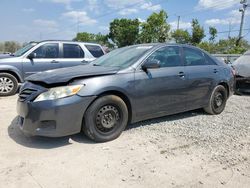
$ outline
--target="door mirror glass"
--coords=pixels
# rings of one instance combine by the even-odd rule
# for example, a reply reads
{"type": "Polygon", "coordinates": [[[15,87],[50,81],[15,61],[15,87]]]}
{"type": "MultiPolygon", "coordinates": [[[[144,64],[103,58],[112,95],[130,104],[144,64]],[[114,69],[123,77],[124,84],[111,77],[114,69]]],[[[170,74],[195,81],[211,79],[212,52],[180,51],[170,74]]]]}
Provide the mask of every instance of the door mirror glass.
{"type": "Polygon", "coordinates": [[[142,69],[145,71],[147,71],[147,69],[153,69],[160,68],[160,62],[158,60],[154,59],[150,60],[148,60],[142,65],[142,69]]]}
{"type": "Polygon", "coordinates": [[[36,53],[33,52],[28,55],[28,59],[32,60],[32,59],[36,58],[36,53]]]}

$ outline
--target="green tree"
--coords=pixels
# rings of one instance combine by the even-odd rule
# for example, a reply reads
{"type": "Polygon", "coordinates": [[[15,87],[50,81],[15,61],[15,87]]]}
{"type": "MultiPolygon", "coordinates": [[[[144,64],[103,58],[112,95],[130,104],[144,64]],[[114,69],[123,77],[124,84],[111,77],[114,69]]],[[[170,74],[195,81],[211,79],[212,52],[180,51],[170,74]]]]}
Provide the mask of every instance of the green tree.
{"type": "Polygon", "coordinates": [[[153,13],[150,15],[145,23],[141,23],[141,27],[140,42],[142,43],[161,42],[166,42],[169,37],[170,26],[167,22],[167,17],[168,19],[167,13],[163,10],[162,10],[158,13],[153,13]]]}
{"type": "Polygon", "coordinates": [[[110,24],[110,29],[109,38],[119,47],[121,47],[136,44],[138,41],[139,31],[139,27],[140,23],[138,19],[133,19],[135,20],[129,19],[114,19],[110,24]]]}
{"type": "Polygon", "coordinates": [[[202,28],[197,19],[193,19],[192,22],[192,36],[191,41],[193,45],[195,45],[199,44],[206,35],[205,34],[203,26],[202,28]]]}
{"type": "Polygon", "coordinates": [[[95,35],[91,33],[85,32],[80,32],[82,33],[77,33],[76,38],[72,39],[75,41],[88,42],[95,42],[95,35]]]}
{"type": "Polygon", "coordinates": [[[209,33],[210,35],[209,40],[210,42],[214,42],[214,41],[217,36],[217,29],[214,27],[209,27],[209,33]]]}
{"type": "Polygon", "coordinates": [[[72,40],[76,41],[87,42],[92,42],[97,43],[104,46],[110,47],[110,48],[114,46],[109,42],[108,37],[108,35],[104,35],[100,33],[96,34],[85,32],[80,32],[82,33],[77,33],[77,36],[72,40]]]}
{"type": "Polygon", "coordinates": [[[171,33],[172,38],[176,40],[174,41],[177,43],[185,44],[186,43],[190,43],[191,39],[191,37],[187,30],[179,29],[176,30],[171,33]]]}
{"type": "Polygon", "coordinates": [[[9,52],[13,53],[18,50],[21,46],[18,42],[12,41],[8,41],[4,42],[4,50],[5,52],[9,52]]]}
{"type": "Polygon", "coordinates": [[[2,43],[0,43],[0,53],[4,52],[4,44],[2,43]]]}
{"type": "Polygon", "coordinates": [[[236,46],[236,44],[235,44],[238,38],[237,37],[233,37],[235,38],[223,39],[219,40],[217,43],[205,41],[198,44],[198,48],[199,47],[211,53],[231,54],[242,54],[250,48],[250,46],[246,40],[242,40],[239,45],[240,46],[236,46]]]}
{"type": "Polygon", "coordinates": [[[250,46],[247,41],[242,39],[239,44],[240,45],[236,45],[236,41],[239,39],[236,37],[232,37],[234,38],[225,39],[221,39],[217,44],[217,49],[218,53],[231,54],[241,54],[248,50],[250,47],[250,46]]]}
{"type": "Polygon", "coordinates": [[[199,43],[197,46],[202,49],[212,54],[217,53],[217,44],[216,44],[206,41],[199,43]]]}

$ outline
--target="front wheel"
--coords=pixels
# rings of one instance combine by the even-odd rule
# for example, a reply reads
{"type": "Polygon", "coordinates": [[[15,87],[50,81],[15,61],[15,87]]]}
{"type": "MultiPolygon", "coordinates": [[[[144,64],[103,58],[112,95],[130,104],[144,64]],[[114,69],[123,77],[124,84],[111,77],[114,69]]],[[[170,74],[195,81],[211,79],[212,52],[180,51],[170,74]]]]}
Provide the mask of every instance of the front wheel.
{"type": "Polygon", "coordinates": [[[0,73],[0,96],[8,96],[16,94],[18,87],[18,82],[16,78],[12,75],[8,73],[0,73]]]}
{"type": "Polygon", "coordinates": [[[106,95],[108,96],[103,96],[94,101],[91,105],[87,110],[85,114],[83,125],[83,130],[86,135],[91,139],[97,142],[104,142],[112,140],[116,138],[120,135],[127,125],[128,121],[128,111],[127,107],[125,103],[120,97],[113,95],[106,95]]]}
{"type": "Polygon", "coordinates": [[[222,113],[225,108],[227,100],[227,92],[225,87],[221,85],[219,85],[215,87],[213,91],[209,101],[209,105],[208,106],[204,108],[204,112],[205,111],[210,114],[214,115],[222,113]]]}

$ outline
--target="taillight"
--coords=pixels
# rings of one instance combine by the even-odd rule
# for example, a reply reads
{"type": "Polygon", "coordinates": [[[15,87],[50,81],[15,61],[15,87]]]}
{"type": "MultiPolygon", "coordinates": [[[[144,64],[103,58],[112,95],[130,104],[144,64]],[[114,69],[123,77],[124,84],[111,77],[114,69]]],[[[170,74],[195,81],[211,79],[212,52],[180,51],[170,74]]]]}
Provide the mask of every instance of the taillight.
{"type": "Polygon", "coordinates": [[[235,75],[236,77],[236,72],[233,68],[231,71],[234,77],[235,75]]]}
{"type": "Polygon", "coordinates": [[[233,66],[231,66],[231,72],[233,76],[236,76],[237,72],[233,66]]]}

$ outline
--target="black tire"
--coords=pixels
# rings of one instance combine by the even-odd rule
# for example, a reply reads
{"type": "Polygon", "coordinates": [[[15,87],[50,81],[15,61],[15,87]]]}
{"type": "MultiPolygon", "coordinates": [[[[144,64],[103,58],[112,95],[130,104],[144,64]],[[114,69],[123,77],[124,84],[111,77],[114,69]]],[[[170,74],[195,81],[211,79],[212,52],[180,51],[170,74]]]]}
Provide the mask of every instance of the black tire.
{"type": "Polygon", "coordinates": [[[221,85],[219,85],[215,87],[213,91],[209,101],[209,105],[208,106],[204,108],[204,111],[208,113],[208,114],[215,115],[222,113],[225,108],[228,96],[227,91],[225,87],[221,85]]]}
{"type": "Polygon", "coordinates": [[[127,107],[125,103],[120,97],[113,95],[107,95],[99,98],[94,101],[87,110],[85,114],[83,125],[83,130],[86,135],[91,139],[97,142],[103,142],[110,141],[118,137],[126,127],[128,123],[128,111],[127,107]]]}
{"type": "Polygon", "coordinates": [[[18,89],[18,80],[15,78],[16,77],[8,73],[0,73],[0,96],[8,96],[15,95],[18,89]]]}

